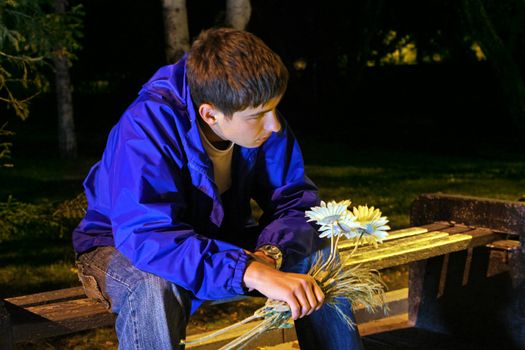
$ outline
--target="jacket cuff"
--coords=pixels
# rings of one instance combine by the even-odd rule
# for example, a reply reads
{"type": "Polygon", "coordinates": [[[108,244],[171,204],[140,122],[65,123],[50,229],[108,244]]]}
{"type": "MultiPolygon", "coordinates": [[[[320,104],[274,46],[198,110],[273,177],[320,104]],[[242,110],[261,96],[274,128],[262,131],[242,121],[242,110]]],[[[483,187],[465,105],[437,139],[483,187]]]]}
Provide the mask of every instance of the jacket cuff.
{"type": "Polygon", "coordinates": [[[242,251],[240,254],[236,264],[232,281],[232,288],[236,294],[244,294],[248,292],[248,289],[244,285],[243,280],[247,265],[250,259],[249,255],[242,251]]]}

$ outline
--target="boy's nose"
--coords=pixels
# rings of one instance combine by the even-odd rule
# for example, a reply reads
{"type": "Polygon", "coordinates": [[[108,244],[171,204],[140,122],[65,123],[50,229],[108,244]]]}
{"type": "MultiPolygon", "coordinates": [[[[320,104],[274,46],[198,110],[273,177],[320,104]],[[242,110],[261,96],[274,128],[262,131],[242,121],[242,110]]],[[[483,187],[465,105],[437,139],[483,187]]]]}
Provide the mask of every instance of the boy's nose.
{"type": "Polygon", "coordinates": [[[269,111],[266,120],[267,118],[265,125],[265,129],[272,132],[277,132],[281,130],[281,124],[279,120],[275,111],[269,111]]]}

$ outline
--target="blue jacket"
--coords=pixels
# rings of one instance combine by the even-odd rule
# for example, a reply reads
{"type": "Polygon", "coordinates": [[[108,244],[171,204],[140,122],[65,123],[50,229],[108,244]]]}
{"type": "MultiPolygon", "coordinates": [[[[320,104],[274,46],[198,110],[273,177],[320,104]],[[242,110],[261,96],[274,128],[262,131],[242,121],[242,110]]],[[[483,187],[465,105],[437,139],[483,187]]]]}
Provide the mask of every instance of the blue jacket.
{"type": "Polygon", "coordinates": [[[249,149],[235,145],[232,161],[232,186],[222,198],[213,180],[213,166],[205,151],[199,135],[195,111],[190,95],[185,72],[186,59],[175,64],[163,67],[144,86],[138,96],[111,131],[101,160],[92,167],[84,183],[88,204],[87,214],[73,233],[73,245],[78,254],[97,246],[114,246],[139,269],[158,275],[192,292],[197,299],[204,300],[220,299],[246,293],[242,281],[249,257],[241,247],[251,249],[268,244],[278,246],[283,253],[285,263],[309,254],[321,244],[314,227],[305,221],[304,211],[319,204],[317,188],[305,175],[302,155],[295,137],[281,116],[282,129],[270,137],[261,147],[249,149]],[[260,230],[254,230],[249,198],[254,198],[263,211],[259,224],[260,230]]]}

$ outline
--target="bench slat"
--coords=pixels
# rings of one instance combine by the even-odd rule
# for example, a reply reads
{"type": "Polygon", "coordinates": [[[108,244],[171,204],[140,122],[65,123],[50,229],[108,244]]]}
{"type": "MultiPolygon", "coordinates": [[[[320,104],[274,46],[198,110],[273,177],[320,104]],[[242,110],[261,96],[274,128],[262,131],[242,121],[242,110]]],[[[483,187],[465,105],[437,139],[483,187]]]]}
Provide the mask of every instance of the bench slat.
{"type": "Polygon", "coordinates": [[[421,225],[417,226],[420,227],[425,228],[429,230],[430,231],[443,231],[447,230],[447,229],[455,226],[455,224],[450,222],[451,221],[437,221],[429,224],[421,225]]]}
{"type": "Polygon", "coordinates": [[[367,267],[377,269],[401,265],[415,261],[449,253],[466,249],[471,241],[472,237],[468,235],[458,234],[437,239],[423,246],[415,245],[396,247],[389,251],[385,251],[380,254],[373,254],[373,251],[368,255],[364,255],[356,259],[351,258],[346,262],[345,266],[354,266],[360,264],[367,267]]]}
{"type": "Polygon", "coordinates": [[[86,298],[84,291],[82,287],[74,287],[70,288],[45,292],[28,295],[24,296],[15,297],[4,299],[12,304],[22,307],[26,307],[30,306],[56,302],[74,299],[86,298]]]}
{"type": "Polygon", "coordinates": [[[379,255],[383,253],[400,247],[411,246],[422,246],[423,244],[427,244],[433,241],[445,238],[449,236],[449,233],[442,232],[436,231],[438,232],[432,232],[426,233],[411,237],[402,238],[397,240],[391,241],[386,242],[382,244],[379,244],[377,248],[372,245],[361,247],[356,250],[352,256],[353,258],[357,258],[361,256],[371,254],[375,254],[379,255]]]}
{"type": "Polygon", "coordinates": [[[114,324],[115,316],[107,311],[101,304],[85,298],[83,299],[71,300],[50,304],[46,304],[24,308],[8,303],[6,305],[10,312],[13,326],[13,335],[16,342],[28,341],[41,338],[75,332],[114,324]]]}
{"type": "MultiPolygon", "coordinates": [[[[392,240],[421,234],[426,233],[429,231],[427,228],[417,227],[410,228],[392,231],[389,234],[382,242],[387,242],[392,240]]],[[[354,248],[356,243],[352,240],[347,240],[345,239],[338,244],[338,249],[339,247],[340,252],[354,248]]],[[[367,245],[363,244],[359,249],[362,249],[367,245]]]]}
{"type": "Polygon", "coordinates": [[[477,228],[473,230],[465,233],[472,236],[472,240],[469,245],[469,248],[471,248],[485,245],[496,240],[501,239],[502,234],[497,233],[490,229],[482,228],[477,228]]]}
{"type": "Polygon", "coordinates": [[[86,298],[85,299],[81,299],[61,302],[25,308],[25,310],[34,314],[55,322],[61,322],[73,318],[78,318],[90,316],[108,312],[102,304],[93,301],[86,298]]]}

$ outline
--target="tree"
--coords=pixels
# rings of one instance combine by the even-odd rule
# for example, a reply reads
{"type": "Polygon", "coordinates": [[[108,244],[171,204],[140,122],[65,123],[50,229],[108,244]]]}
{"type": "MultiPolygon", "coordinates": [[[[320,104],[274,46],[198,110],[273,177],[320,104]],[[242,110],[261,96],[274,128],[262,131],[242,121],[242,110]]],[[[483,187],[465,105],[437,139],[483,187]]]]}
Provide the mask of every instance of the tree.
{"type": "Polygon", "coordinates": [[[226,7],[226,24],[231,27],[240,30],[245,30],[251,16],[251,5],[250,0],[227,0],[226,7]]]}
{"type": "MultiPolygon", "coordinates": [[[[70,61],[68,57],[67,49],[58,44],[52,56],[55,70],[55,82],[57,99],[58,127],[59,153],[62,158],[67,158],[72,159],[77,157],[77,145],[75,133],[73,107],[72,88],[70,79],[69,68],[70,61]]],[[[55,0],[55,9],[56,13],[63,16],[66,12],[66,6],[67,0],[55,0]]]]}
{"type": "Polygon", "coordinates": [[[187,13],[186,4],[186,0],[162,0],[165,31],[166,51],[166,55],[168,63],[174,63],[184,55],[189,49],[189,33],[187,13]]]}
{"type": "Polygon", "coordinates": [[[73,51],[79,48],[78,40],[80,36],[82,11],[80,6],[76,6],[69,10],[60,13],[53,11],[51,0],[6,0],[0,3],[0,101],[9,109],[13,110],[14,114],[23,119],[29,116],[29,101],[43,91],[47,91],[49,84],[47,74],[52,62],[58,57],[68,60],[74,58],[73,51]]]}

